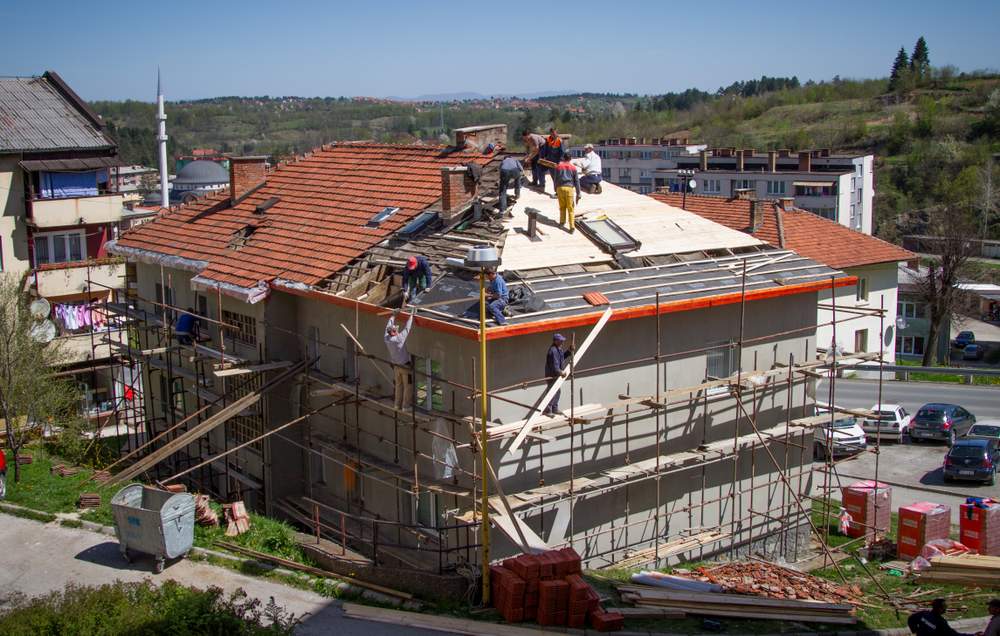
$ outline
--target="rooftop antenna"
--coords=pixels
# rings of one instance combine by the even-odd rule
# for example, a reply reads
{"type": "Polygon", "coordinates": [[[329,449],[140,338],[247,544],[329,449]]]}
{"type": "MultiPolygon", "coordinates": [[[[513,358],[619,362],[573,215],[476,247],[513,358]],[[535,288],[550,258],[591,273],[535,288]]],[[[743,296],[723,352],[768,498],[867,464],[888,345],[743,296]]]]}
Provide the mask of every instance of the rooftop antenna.
{"type": "Polygon", "coordinates": [[[160,182],[161,206],[167,208],[170,206],[169,199],[169,178],[167,166],[167,148],[166,119],[164,103],[164,98],[161,86],[160,70],[158,66],[157,73],[157,131],[156,140],[158,145],[160,182]]]}

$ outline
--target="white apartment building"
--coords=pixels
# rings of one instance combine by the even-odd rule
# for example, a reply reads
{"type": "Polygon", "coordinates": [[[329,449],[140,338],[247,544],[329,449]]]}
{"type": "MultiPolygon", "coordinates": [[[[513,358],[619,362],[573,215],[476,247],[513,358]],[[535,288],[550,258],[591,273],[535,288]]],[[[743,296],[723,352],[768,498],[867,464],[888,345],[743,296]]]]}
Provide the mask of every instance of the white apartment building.
{"type": "MultiPolygon", "coordinates": [[[[641,193],[648,193],[661,189],[682,193],[691,176],[679,176],[678,170],[693,170],[696,186],[688,192],[732,198],[742,191],[752,191],[760,200],[793,197],[796,206],[837,222],[846,227],[868,234],[872,233],[874,188],[873,155],[850,155],[832,154],[828,149],[794,152],[786,150],[759,152],[754,149],[710,148],[703,144],[691,144],[688,139],[654,139],[621,138],[602,141],[593,145],[603,161],[604,180],[641,193]]],[[[582,150],[576,147],[574,154],[581,154],[582,150]]]]}

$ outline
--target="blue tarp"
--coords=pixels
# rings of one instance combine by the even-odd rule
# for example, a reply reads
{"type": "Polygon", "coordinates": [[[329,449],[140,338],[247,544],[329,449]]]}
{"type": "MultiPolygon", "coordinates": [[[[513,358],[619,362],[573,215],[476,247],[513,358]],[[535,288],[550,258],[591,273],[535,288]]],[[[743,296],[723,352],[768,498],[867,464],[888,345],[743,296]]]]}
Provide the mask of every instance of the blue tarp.
{"type": "Polygon", "coordinates": [[[71,197],[94,196],[98,194],[98,187],[99,171],[91,171],[87,172],[40,172],[40,194],[42,198],[62,198],[71,197]]]}

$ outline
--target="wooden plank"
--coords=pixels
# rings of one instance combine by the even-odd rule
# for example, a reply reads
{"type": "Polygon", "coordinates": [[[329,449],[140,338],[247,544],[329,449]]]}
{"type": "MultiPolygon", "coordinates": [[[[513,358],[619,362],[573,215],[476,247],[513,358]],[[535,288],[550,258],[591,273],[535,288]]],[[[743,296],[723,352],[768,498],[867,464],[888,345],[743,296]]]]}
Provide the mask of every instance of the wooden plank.
{"type": "Polygon", "coordinates": [[[346,616],[354,619],[384,623],[412,628],[416,627],[448,633],[463,634],[473,634],[485,636],[565,636],[559,632],[546,631],[538,628],[529,628],[503,623],[496,623],[423,613],[416,613],[344,602],[342,605],[346,616]]]}
{"type": "MultiPolygon", "coordinates": [[[[559,391],[569,374],[569,367],[567,367],[554,382],[535,406],[522,427],[506,450],[507,453],[516,452],[524,440],[528,432],[531,432],[533,424],[541,414],[540,406],[548,404],[557,391],[559,391]]],[[[573,354],[573,365],[578,364],[610,318],[613,313],[612,307],[607,308],[581,345],[573,354]]]]}
{"type": "Polygon", "coordinates": [[[276,362],[247,366],[249,367],[233,367],[212,371],[216,377],[225,377],[286,368],[294,364],[290,361],[280,361],[276,362]]]}
{"type": "Polygon", "coordinates": [[[673,619],[682,619],[686,617],[685,611],[680,609],[660,607],[616,607],[612,610],[619,613],[626,619],[662,619],[666,618],[673,619]]]}

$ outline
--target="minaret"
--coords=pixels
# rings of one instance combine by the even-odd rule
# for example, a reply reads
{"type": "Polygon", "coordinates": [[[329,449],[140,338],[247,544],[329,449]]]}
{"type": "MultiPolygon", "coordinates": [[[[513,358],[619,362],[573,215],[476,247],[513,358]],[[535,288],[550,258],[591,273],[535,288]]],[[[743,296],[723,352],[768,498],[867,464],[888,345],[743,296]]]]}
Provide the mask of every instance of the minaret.
{"type": "Polygon", "coordinates": [[[159,156],[160,189],[161,193],[161,206],[169,209],[169,178],[167,164],[167,149],[166,118],[164,104],[164,98],[161,87],[160,76],[160,72],[158,68],[157,85],[157,132],[156,139],[158,144],[159,156]]]}

